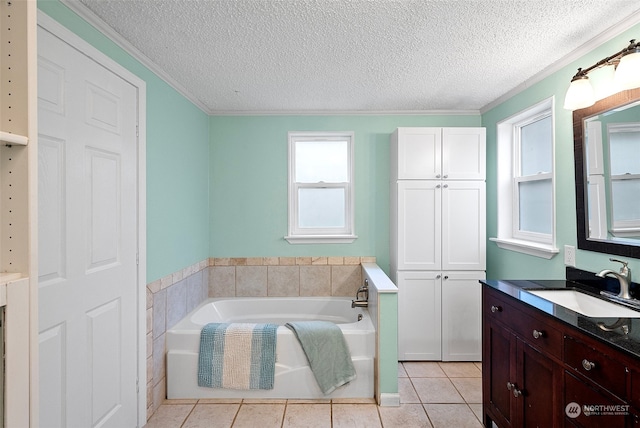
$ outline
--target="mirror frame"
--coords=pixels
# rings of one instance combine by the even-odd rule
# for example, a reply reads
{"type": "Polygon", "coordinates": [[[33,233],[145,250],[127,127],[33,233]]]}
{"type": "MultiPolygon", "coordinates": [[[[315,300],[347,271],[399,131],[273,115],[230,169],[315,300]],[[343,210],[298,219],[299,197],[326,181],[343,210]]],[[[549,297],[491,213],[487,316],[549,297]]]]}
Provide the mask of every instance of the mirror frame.
{"type": "Polygon", "coordinates": [[[574,151],[576,205],[577,237],[578,249],[634,258],[640,258],[640,241],[637,246],[613,241],[597,240],[588,239],[588,223],[587,219],[588,205],[585,168],[586,168],[584,139],[583,141],[584,125],[582,120],[608,110],[620,107],[636,101],[640,100],[640,88],[618,92],[597,102],[592,106],[574,111],[573,116],[574,151]]]}

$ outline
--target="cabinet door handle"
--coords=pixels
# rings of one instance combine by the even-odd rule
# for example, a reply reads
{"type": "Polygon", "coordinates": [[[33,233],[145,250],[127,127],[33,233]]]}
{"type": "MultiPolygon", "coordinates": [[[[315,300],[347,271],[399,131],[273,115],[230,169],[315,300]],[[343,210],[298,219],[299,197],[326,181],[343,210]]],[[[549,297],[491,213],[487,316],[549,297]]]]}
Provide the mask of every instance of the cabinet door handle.
{"type": "Polygon", "coordinates": [[[522,391],[518,389],[517,388],[515,383],[507,382],[506,386],[509,391],[512,391],[513,394],[516,398],[522,395],[522,391]]]}
{"type": "Polygon", "coordinates": [[[585,359],[582,360],[582,365],[585,370],[588,371],[589,371],[595,368],[595,363],[585,359]]]}
{"type": "Polygon", "coordinates": [[[444,184],[443,187],[444,188],[448,188],[448,184],[444,184]]]}
{"type": "Polygon", "coordinates": [[[534,329],[532,333],[533,337],[536,339],[541,338],[539,337],[544,337],[545,335],[544,331],[540,330],[541,331],[534,329]]]}
{"type": "Polygon", "coordinates": [[[438,174],[437,173],[436,178],[441,178],[441,176],[442,175],[438,174]]]}
{"type": "Polygon", "coordinates": [[[446,179],[448,178],[448,175],[444,175],[443,178],[446,179]]]}
{"type": "Polygon", "coordinates": [[[439,189],[440,187],[441,189],[441,185],[439,184],[435,186],[435,187],[439,189]]]}
{"type": "Polygon", "coordinates": [[[449,277],[450,276],[446,275],[444,277],[445,280],[449,279],[449,277]]]}
{"type": "Polygon", "coordinates": [[[492,313],[501,312],[502,310],[503,309],[499,306],[493,305],[491,307],[491,311],[492,313]]]}

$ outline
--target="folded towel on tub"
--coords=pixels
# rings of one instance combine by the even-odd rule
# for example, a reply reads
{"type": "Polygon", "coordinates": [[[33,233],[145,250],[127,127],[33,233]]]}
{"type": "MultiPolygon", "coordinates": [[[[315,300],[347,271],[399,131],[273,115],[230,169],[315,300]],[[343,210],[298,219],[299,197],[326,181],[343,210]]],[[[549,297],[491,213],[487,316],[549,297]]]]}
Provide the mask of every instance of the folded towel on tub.
{"type": "Polygon", "coordinates": [[[278,325],[274,324],[234,323],[209,323],[202,328],[201,334],[198,370],[198,385],[205,387],[239,389],[243,390],[256,389],[273,389],[275,370],[276,348],[276,334],[278,325]]]}
{"type": "Polygon", "coordinates": [[[306,356],[312,371],[320,388],[325,395],[329,394],[339,387],[348,383],[356,378],[356,374],[348,348],[341,329],[332,322],[324,321],[302,321],[288,323],[284,325],[294,332],[306,356]]]}

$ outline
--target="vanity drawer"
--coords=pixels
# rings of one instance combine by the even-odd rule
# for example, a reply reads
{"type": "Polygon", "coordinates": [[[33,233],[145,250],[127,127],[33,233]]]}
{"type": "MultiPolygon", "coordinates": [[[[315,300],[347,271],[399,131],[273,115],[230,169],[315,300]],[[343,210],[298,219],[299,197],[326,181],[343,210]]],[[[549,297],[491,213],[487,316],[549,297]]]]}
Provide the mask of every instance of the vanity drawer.
{"type": "Polygon", "coordinates": [[[511,320],[511,325],[516,334],[532,346],[558,358],[561,358],[562,344],[563,333],[549,324],[538,319],[525,314],[519,311],[519,315],[511,320]]]}
{"type": "MultiPolygon", "coordinates": [[[[588,408],[593,405],[604,406],[625,406],[624,402],[610,398],[601,394],[590,386],[577,378],[567,371],[565,371],[564,376],[565,380],[564,399],[562,409],[566,409],[568,405],[578,405],[580,409],[570,414],[566,412],[565,426],[577,426],[587,428],[620,427],[626,427],[626,415],[622,414],[600,414],[594,413],[590,415],[586,414],[584,410],[589,410],[597,412],[599,408],[588,408]],[[587,409],[583,408],[586,404],[587,409]]],[[[621,411],[625,407],[620,407],[621,411]]]]}
{"type": "Polygon", "coordinates": [[[564,362],[571,368],[580,373],[593,382],[608,390],[619,397],[626,398],[626,381],[627,373],[625,365],[605,354],[569,336],[564,336],[564,362]]]}

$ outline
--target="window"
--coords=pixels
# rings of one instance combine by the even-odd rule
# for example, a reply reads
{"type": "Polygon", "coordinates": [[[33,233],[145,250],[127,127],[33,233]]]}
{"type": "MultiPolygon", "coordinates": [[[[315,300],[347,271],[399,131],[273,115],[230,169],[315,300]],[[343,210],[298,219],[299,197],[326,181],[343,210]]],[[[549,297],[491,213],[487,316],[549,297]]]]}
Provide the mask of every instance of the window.
{"type": "Polygon", "coordinates": [[[609,144],[609,164],[611,209],[612,219],[612,232],[615,236],[634,237],[640,236],[640,195],[640,163],[636,161],[637,155],[640,151],[640,123],[626,123],[624,124],[609,124],[608,128],[609,144]]]}
{"type": "Polygon", "coordinates": [[[490,238],[500,247],[540,257],[550,258],[558,253],[555,243],[554,146],[553,97],[498,123],[497,128],[498,168],[498,238],[490,238]]]}
{"type": "Polygon", "coordinates": [[[354,206],[353,173],[354,133],[350,132],[289,132],[289,234],[284,238],[291,243],[349,243],[355,241],[353,206],[354,206]]]}

